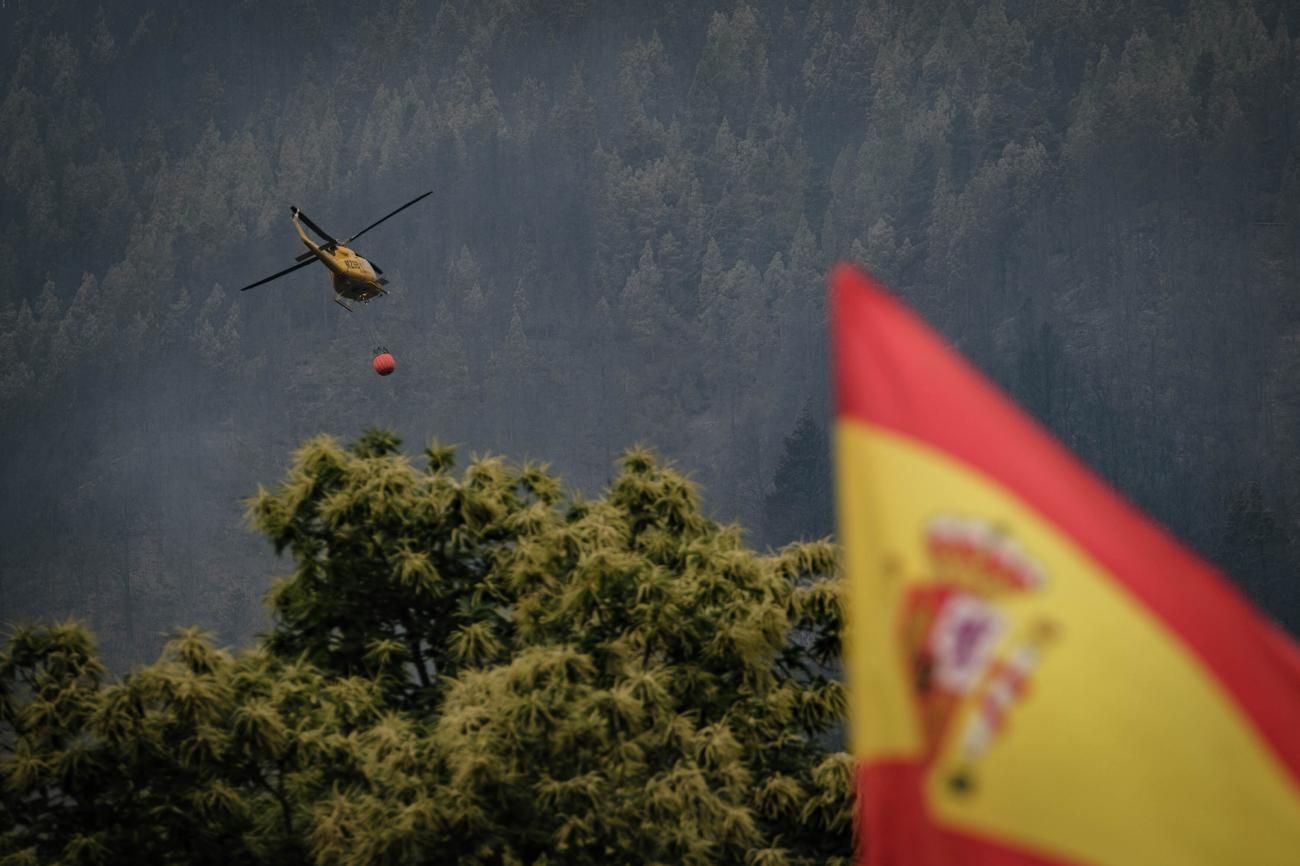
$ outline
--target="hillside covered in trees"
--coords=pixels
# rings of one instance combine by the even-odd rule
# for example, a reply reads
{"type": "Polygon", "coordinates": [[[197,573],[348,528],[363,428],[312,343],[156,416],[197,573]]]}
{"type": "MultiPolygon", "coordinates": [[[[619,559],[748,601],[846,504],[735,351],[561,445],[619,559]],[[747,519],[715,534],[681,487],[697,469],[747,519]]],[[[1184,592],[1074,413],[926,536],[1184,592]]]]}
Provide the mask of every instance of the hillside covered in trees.
{"type": "Polygon", "coordinates": [[[165,629],[194,620],[237,642],[266,625],[258,602],[275,562],[241,522],[241,498],[279,471],[291,446],[319,430],[350,436],[372,425],[548,461],[584,491],[603,488],[622,447],[644,441],[701,482],[709,514],[752,527],[751,544],[775,546],[832,532],[826,438],[825,269],[846,256],[868,264],[1105,476],[1225,569],[1281,621],[1300,627],[1300,111],[1299,19],[1278,0],[935,0],[749,0],[715,3],[542,0],[231,3],[197,7],[138,0],[101,5],[17,0],[0,15],[0,449],[0,620],[82,613],[96,626],[115,665],[151,658],[165,629]],[[321,267],[241,295],[236,288],[288,264],[300,249],[287,219],[291,203],[343,236],[429,187],[436,195],[365,237],[360,250],[384,267],[394,293],[350,316],[334,305],[321,267]],[[398,373],[380,381],[367,366],[376,341],[397,355],[398,373]]]}

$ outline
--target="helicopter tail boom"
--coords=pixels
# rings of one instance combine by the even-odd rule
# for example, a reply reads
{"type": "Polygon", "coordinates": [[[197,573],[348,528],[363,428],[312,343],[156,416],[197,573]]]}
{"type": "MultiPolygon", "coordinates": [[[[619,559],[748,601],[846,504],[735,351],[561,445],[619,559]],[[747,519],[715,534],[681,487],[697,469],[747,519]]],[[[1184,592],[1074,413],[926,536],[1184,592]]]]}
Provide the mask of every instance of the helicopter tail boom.
{"type": "Polygon", "coordinates": [[[303,229],[299,220],[300,214],[296,208],[292,208],[293,222],[295,228],[304,244],[308,247],[308,252],[297,257],[295,260],[300,262],[317,256],[321,251],[321,247],[311,240],[303,229]]]}
{"type": "Polygon", "coordinates": [[[296,206],[291,206],[291,213],[294,220],[300,221],[305,224],[320,237],[327,242],[327,246],[336,246],[341,243],[322,229],[304,213],[299,210],[296,206]]]}

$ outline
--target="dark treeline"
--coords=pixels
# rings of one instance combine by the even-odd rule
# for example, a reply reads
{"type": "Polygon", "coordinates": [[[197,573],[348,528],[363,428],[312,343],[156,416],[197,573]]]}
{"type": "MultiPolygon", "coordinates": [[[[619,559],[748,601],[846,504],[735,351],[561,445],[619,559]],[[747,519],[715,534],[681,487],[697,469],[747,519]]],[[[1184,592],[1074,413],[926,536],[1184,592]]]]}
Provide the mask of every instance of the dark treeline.
{"type": "Polygon", "coordinates": [[[1226,569],[1280,620],[1300,625],[1300,273],[1297,27],[1280,2],[1076,2],[583,2],[240,2],[204,7],[139,0],[102,5],[12,2],[0,11],[0,448],[0,620],[78,612],[92,620],[115,662],[151,657],[165,628],[195,620],[239,641],[261,626],[259,598],[274,562],[242,524],[240,499],[280,471],[291,446],[321,429],[347,436],[375,424],[550,462],[585,490],[603,486],[622,447],[647,442],[701,481],[712,514],[750,526],[754,543],[775,545],[831,532],[823,294],[826,265],[845,256],[869,264],[1106,477],[1226,569]],[[344,237],[425,188],[436,194],[357,243],[391,277],[394,294],[349,316],[333,304],[321,267],[241,295],[238,287],[288,264],[300,248],[287,220],[290,203],[344,237]],[[398,374],[380,381],[367,364],[376,343],[396,353],[398,374]]]}

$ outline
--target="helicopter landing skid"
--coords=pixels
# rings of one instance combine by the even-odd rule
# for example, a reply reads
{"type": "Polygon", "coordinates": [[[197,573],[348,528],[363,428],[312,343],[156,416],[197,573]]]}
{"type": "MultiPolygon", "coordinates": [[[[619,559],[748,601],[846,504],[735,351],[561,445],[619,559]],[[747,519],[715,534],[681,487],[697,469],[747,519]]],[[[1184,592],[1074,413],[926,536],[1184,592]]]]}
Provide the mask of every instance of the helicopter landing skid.
{"type": "Polygon", "coordinates": [[[349,312],[353,312],[352,308],[336,297],[333,298],[334,302],[342,307],[349,312]]]}

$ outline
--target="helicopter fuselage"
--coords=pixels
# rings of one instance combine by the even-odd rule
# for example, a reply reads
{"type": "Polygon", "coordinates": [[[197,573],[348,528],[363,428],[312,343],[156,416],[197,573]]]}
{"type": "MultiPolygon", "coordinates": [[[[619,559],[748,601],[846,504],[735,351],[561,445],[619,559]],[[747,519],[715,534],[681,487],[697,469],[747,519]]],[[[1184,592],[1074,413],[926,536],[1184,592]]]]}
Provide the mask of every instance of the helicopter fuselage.
{"type": "Polygon", "coordinates": [[[334,289],[337,294],[350,300],[365,301],[384,293],[383,282],[369,262],[363,257],[351,250],[340,246],[331,252],[318,248],[317,255],[330,270],[334,289]]]}
{"type": "Polygon", "coordinates": [[[332,243],[328,247],[316,244],[303,231],[294,213],[294,224],[304,244],[331,272],[333,287],[337,295],[346,299],[364,302],[387,292],[384,287],[387,281],[378,274],[371,263],[353,250],[342,245],[332,243]]]}

